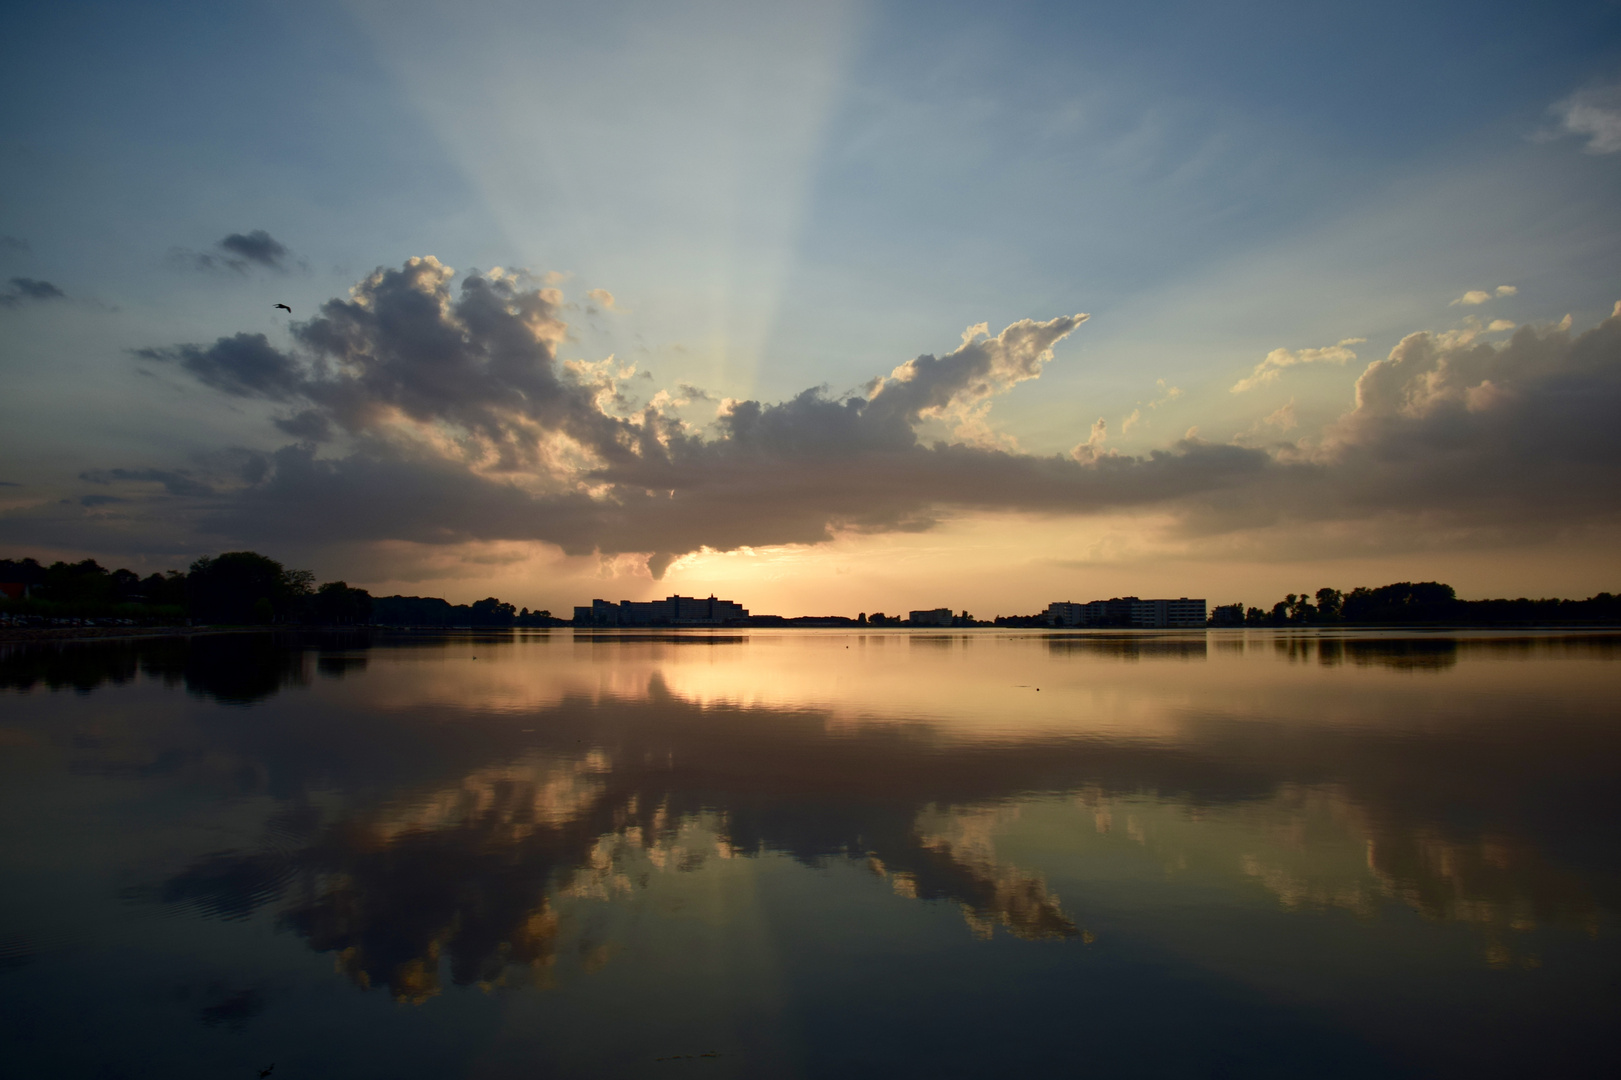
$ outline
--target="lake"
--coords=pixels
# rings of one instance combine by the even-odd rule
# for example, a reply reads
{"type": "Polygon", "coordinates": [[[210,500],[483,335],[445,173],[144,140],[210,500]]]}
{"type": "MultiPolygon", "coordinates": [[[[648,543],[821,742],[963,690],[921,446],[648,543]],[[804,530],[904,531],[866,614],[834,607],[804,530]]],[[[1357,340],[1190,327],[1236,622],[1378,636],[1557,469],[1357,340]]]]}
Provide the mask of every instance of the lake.
{"type": "Polygon", "coordinates": [[[0,1051],[9,1077],[254,1077],[273,1063],[273,1078],[1065,1076],[1202,1077],[1621,1076],[1621,634],[1508,632],[561,631],[511,634],[285,636],[250,633],[0,649],[0,1051]]]}

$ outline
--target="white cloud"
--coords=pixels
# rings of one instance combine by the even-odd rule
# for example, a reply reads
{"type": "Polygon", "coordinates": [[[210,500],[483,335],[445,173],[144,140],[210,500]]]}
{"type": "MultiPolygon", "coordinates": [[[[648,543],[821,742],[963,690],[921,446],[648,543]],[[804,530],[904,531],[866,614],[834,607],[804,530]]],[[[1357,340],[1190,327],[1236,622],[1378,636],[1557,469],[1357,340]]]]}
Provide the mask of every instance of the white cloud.
{"type": "Polygon", "coordinates": [[[1356,358],[1356,354],[1343,343],[1322,348],[1309,348],[1293,351],[1282,348],[1272,350],[1254,370],[1251,375],[1241,380],[1231,388],[1231,393],[1242,393],[1277,380],[1285,368],[1316,363],[1330,363],[1343,364],[1356,358]]]}
{"type": "Polygon", "coordinates": [[[1298,426],[1295,405],[1295,400],[1292,396],[1289,401],[1264,419],[1262,423],[1286,432],[1298,426]]]}
{"type": "Polygon", "coordinates": [[[1518,290],[1516,286],[1510,285],[1500,285],[1495,289],[1497,296],[1513,296],[1517,294],[1518,290]]]}
{"type": "Polygon", "coordinates": [[[1106,423],[1104,417],[1099,417],[1092,426],[1087,440],[1073,448],[1070,456],[1076,460],[1084,462],[1094,460],[1102,453],[1102,447],[1107,437],[1106,423]]]}
{"type": "Polygon", "coordinates": [[[1514,329],[1516,325],[1514,322],[1504,319],[1495,319],[1486,328],[1487,332],[1499,332],[1514,329]]]}
{"type": "Polygon", "coordinates": [[[1587,138],[1586,152],[1594,154],[1607,154],[1621,151],[1621,84],[1581,91],[1555,104],[1552,109],[1559,116],[1560,126],[1564,133],[1587,138]]]}
{"type": "Polygon", "coordinates": [[[1449,306],[1463,305],[1468,306],[1474,306],[1486,303],[1492,298],[1492,293],[1482,290],[1470,290],[1450,303],[1449,306]]]}
{"type": "Polygon", "coordinates": [[[595,288],[587,292],[586,296],[592,300],[603,309],[613,310],[617,301],[611,292],[603,288],[595,288]]]}

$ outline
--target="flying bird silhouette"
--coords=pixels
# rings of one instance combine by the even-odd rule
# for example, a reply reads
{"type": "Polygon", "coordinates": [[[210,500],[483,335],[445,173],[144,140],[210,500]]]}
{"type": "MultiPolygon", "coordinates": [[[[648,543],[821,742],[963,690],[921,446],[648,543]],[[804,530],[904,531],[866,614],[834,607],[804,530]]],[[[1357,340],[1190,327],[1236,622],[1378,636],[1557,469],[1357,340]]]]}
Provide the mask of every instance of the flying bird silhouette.
{"type": "Polygon", "coordinates": [[[281,303],[275,304],[275,308],[282,309],[288,311],[290,315],[293,311],[288,305],[281,303]]]}
{"type": "MultiPolygon", "coordinates": [[[[274,1068],[274,1062],[271,1065],[263,1069],[259,1070],[259,1074],[260,1080],[264,1080],[270,1075],[274,1068]]],[[[285,305],[276,305],[280,307],[285,305]]]]}

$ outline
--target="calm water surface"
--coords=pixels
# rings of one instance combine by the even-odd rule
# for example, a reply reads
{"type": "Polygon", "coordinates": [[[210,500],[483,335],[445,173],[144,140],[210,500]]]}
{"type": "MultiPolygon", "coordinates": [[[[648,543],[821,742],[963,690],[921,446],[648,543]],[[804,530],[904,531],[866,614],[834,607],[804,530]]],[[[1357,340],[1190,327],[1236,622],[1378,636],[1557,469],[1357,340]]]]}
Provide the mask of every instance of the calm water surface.
{"type": "Polygon", "coordinates": [[[274,1080],[371,1077],[1424,1076],[1621,1076],[1621,637],[1598,634],[1073,634],[954,632],[576,633],[564,630],[515,636],[292,638],[240,635],[0,651],[0,1049],[8,1077],[251,1077],[274,1061],[274,1080]]]}

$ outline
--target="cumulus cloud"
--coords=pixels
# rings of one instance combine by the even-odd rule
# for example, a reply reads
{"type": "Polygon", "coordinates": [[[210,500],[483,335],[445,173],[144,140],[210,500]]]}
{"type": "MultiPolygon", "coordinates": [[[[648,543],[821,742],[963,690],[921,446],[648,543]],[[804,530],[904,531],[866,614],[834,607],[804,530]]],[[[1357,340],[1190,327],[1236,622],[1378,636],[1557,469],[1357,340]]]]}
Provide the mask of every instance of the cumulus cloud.
{"type": "Polygon", "coordinates": [[[586,296],[601,308],[611,310],[615,308],[616,301],[614,295],[606,289],[596,288],[587,292],[586,296]]]}
{"type": "Polygon", "coordinates": [[[1562,132],[1587,139],[1586,152],[1594,154],[1610,154],[1621,150],[1621,83],[1611,86],[1588,89],[1577,93],[1555,104],[1552,110],[1557,117],[1562,132]]]}
{"type": "Polygon", "coordinates": [[[1091,461],[1098,457],[1103,451],[1103,445],[1107,438],[1107,426],[1104,417],[1099,417],[1092,426],[1087,440],[1073,448],[1070,456],[1079,461],[1091,461]]]}
{"type": "Polygon", "coordinates": [[[1484,304],[1495,297],[1508,297],[1516,295],[1518,291],[1517,287],[1510,285],[1499,285],[1493,291],[1483,290],[1469,290],[1449,303],[1449,306],[1476,306],[1484,304]]]}
{"type": "Polygon", "coordinates": [[[22,277],[15,277],[10,279],[7,290],[0,292],[0,307],[13,308],[25,303],[65,298],[65,293],[58,287],[50,282],[22,277]]]}
{"type": "Polygon", "coordinates": [[[208,252],[197,252],[182,248],[173,249],[170,254],[171,259],[202,271],[229,271],[241,274],[256,266],[276,271],[284,272],[291,268],[293,261],[289,249],[262,228],[245,233],[232,233],[216,242],[208,252]]]}
{"type": "Polygon", "coordinates": [[[1355,343],[1360,343],[1361,339],[1346,339],[1336,345],[1319,348],[1309,348],[1293,351],[1282,348],[1274,349],[1256,366],[1251,375],[1241,380],[1231,388],[1230,393],[1242,393],[1276,381],[1284,369],[1304,364],[1327,363],[1343,364],[1356,358],[1356,354],[1348,346],[1355,343]]]}
{"type": "MultiPolygon", "coordinates": [[[[1458,523],[1502,522],[1543,529],[1616,517],[1613,491],[1621,487],[1621,314],[1574,338],[1566,327],[1524,327],[1498,345],[1466,335],[1413,334],[1361,374],[1353,406],[1317,436],[1266,446],[1201,441],[1195,429],[1167,447],[1138,456],[1106,451],[1103,420],[1067,454],[1036,455],[962,436],[930,437],[940,423],[981,420],[994,397],[1039,376],[1059,343],[1085,321],[1083,314],[970,328],[952,352],[915,357],[846,397],[815,387],[779,403],[727,399],[708,427],[695,427],[667,410],[699,393],[689,386],[634,408],[620,387],[636,371],[613,360],[563,363],[557,352],[567,333],[562,294],[501,270],[457,276],[431,257],[377,272],[294,328],[294,346],[282,351],[256,334],[142,351],[225,393],[282,407],[269,420],[298,441],[269,453],[246,452],[197,470],[107,469],[85,478],[102,484],[160,484],[171,496],[194,493],[191,527],[223,543],[302,546],[378,542],[546,541],[569,553],[642,558],[658,574],[685,552],[821,542],[840,532],[920,530],[956,512],[1005,511],[1070,515],[1151,508],[1195,533],[1234,532],[1292,522],[1365,522],[1389,515],[1458,523]]],[[[1273,352],[1250,380],[1302,363],[1344,362],[1354,355],[1345,343],[1323,349],[1273,352]]],[[[1291,403],[1257,425],[1286,432],[1299,424],[1291,403]]]]}

